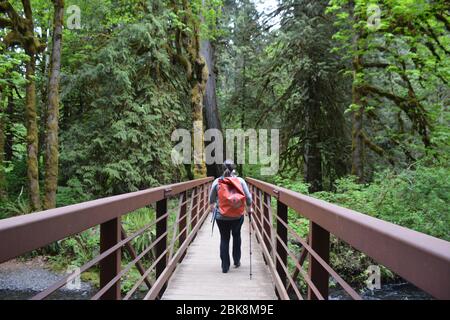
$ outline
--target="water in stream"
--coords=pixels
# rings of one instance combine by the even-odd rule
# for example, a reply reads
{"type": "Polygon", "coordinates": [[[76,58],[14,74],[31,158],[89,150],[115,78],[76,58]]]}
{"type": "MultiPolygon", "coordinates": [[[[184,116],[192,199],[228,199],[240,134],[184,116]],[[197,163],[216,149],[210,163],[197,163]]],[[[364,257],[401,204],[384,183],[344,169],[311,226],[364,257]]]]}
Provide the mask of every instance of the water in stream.
{"type": "MultiPolygon", "coordinates": [[[[400,283],[386,284],[381,286],[381,289],[378,290],[376,289],[372,291],[367,289],[360,293],[361,297],[365,300],[429,300],[433,299],[433,297],[416,287],[411,284],[406,282],[400,283]]],[[[329,300],[347,300],[352,299],[341,289],[330,289],[329,300]]]]}

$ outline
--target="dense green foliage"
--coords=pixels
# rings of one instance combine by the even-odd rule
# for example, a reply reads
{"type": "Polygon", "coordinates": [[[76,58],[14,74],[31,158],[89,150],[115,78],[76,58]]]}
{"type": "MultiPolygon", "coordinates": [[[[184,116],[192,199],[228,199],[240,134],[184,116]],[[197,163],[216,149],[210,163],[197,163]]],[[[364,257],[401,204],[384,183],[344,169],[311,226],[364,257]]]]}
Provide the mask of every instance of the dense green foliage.
{"type": "Polygon", "coordinates": [[[147,187],[180,179],[180,171],[172,166],[170,155],[171,145],[170,137],[173,130],[181,125],[187,117],[186,95],[182,85],[182,72],[171,66],[168,54],[162,50],[164,26],[158,21],[127,26],[114,40],[101,50],[73,76],[65,81],[70,82],[63,100],[71,105],[72,110],[78,107],[83,110],[81,115],[67,121],[66,130],[62,136],[62,165],[70,169],[63,173],[62,180],[78,179],[89,193],[96,195],[117,194],[142,189],[147,187]],[[82,106],[75,103],[78,99],[82,100],[82,106]]]}
{"type": "MultiPolygon", "coordinates": [[[[450,223],[449,194],[450,168],[446,165],[431,167],[419,162],[415,170],[406,169],[396,173],[391,170],[379,172],[373,182],[364,185],[357,183],[356,177],[350,176],[336,180],[336,192],[316,192],[311,196],[352,209],[359,212],[440,238],[450,241],[449,227],[450,223]]],[[[363,254],[355,251],[344,242],[332,236],[331,243],[331,263],[334,269],[350,283],[361,286],[368,277],[362,272],[375,262],[363,254]]],[[[289,209],[289,216],[290,226],[303,238],[307,238],[309,227],[309,221],[293,210],[289,209]]],[[[303,182],[277,177],[273,182],[300,193],[308,194],[308,185],[303,182]]],[[[392,281],[396,277],[388,269],[382,268],[383,281],[392,281]]],[[[295,252],[299,252],[299,246],[293,243],[290,248],[295,252]]],[[[272,204],[274,210],[276,205],[275,200],[272,204]]],[[[292,270],[294,262],[290,261],[292,270]]]]}
{"type": "Polygon", "coordinates": [[[448,207],[449,197],[449,180],[450,171],[448,167],[438,167],[434,168],[419,166],[414,170],[404,170],[397,174],[389,170],[378,173],[372,184],[364,186],[356,183],[352,177],[342,179],[337,181],[337,191],[333,193],[321,192],[314,195],[320,198],[373,216],[390,222],[444,239],[450,240],[449,226],[450,222],[450,211],[448,207]]]}

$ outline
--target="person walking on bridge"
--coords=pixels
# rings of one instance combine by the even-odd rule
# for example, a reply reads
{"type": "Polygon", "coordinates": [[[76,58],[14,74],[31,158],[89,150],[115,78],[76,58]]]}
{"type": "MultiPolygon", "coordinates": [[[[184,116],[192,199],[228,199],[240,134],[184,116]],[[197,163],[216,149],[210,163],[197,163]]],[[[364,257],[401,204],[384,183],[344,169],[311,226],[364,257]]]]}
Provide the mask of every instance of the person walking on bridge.
{"type": "Polygon", "coordinates": [[[244,221],[244,216],[246,205],[250,208],[249,213],[251,215],[251,208],[252,198],[245,180],[237,176],[234,170],[234,162],[227,159],[224,163],[224,170],[223,175],[215,180],[212,185],[209,196],[210,209],[213,215],[213,219],[217,222],[221,237],[220,248],[220,253],[222,272],[227,273],[230,267],[229,245],[231,234],[233,238],[232,254],[234,265],[237,269],[240,265],[241,253],[241,228],[244,221]]]}

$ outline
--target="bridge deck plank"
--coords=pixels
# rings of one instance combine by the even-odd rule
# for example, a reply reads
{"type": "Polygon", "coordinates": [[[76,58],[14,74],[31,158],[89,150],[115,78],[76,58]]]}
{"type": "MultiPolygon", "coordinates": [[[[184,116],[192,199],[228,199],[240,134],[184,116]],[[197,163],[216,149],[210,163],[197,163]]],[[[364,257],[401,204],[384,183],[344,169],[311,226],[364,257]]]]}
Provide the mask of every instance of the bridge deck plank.
{"type": "MultiPolygon", "coordinates": [[[[213,236],[211,238],[211,223],[208,218],[199,231],[198,235],[189,248],[184,260],[179,264],[170,280],[162,300],[273,300],[277,299],[271,275],[264,262],[261,250],[253,234],[252,242],[253,252],[252,260],[253,278],[249,280],[249,243],[248,222],[246,217],[242,230],[242,255],[240,268],[231,267],[227,275],[221,272],[219,251],[220,235],[216,224],[213,236]]],[[[231,253],[231,240],[230,242],[230,257],[231,253]]]]}

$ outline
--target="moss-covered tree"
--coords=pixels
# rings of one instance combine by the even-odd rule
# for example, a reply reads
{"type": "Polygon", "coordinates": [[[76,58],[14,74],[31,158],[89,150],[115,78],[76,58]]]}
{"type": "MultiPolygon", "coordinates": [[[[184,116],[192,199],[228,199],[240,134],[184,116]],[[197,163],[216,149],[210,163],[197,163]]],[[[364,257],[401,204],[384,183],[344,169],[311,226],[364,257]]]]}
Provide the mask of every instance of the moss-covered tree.
{"type": "Polygon", "coordinates": [[[448,39],[448,11],[443,1],[395,1],[331,0],[328,12],[335,13],[338,29],[335,35],[341,54],[349,61],[348,68],[353,77],[352,101],[349,110],[353,116],[352,149],[352,173],[357,176],[360,182],[367,181],[369,177],[367,164],[369,157],[365,150],[381,158],[387,164],[394,165],[399,163],[409,165],[421,156],[433,153],[433,116],[437,110],[441,110],[444,101],[436,101],[435,92],[443,85],[448,85],[450,43],[448,39]],[[421,142],[422,148],[416,148],[421,142]]]}
{"type": "Polygon", "coordinates": [[[7,27],[10,31],[6,35],[3,40],[6,47],[16,46],[17,45],[23,49],[28,56],[25,67],[25,76],[27,81],[25,103],[25,125],[27,129],[27,167],[28,185],[31,207],[33,211],[39,210],[41,207],[39,181],[38,137],[38,131],[36,101],[36,85],[35,81],[36,55],[42,51],[46,47],[40,41],[35,32],[32,8],[30,0],[22,0],[22,8],[25,16],[19,14],[9,1],[0,1],[0,13],[4,13],[6,17],[1,20],[2,25],[7,27]]]}
{"type": "Polygon", "coordinates": [[[56,207],[56,194],[58,182],[59,146],[58,132],[59,120],[59,92],[61,65],[61,55],[64,9],[64,0],[53,0],[54,10],[53,34],[50,70],[48,86],[48,101],[45,145],[46,149],[45,156],[45,183],[44,210],[56,207]]]}

